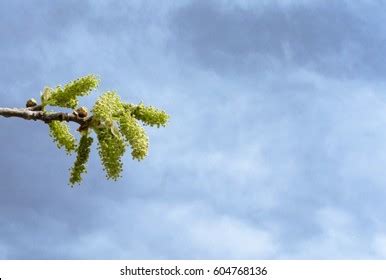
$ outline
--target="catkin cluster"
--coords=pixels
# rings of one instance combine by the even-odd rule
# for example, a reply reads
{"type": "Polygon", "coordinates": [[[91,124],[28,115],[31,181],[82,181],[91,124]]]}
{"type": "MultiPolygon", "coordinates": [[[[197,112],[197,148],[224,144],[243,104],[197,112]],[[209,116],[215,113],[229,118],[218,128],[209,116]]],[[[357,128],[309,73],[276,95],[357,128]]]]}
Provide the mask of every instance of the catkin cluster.
{"type": "MultiPolygon", "coordinates": [[[[144,125],[157,126],[165,126],[169,117],[166,113],[151,106],[147,107],[142,104],[136,105],[122,102],[119,96],[114,92],[108,91],[99,98],[92,109],[92,117],[88,118],[87,126],[79,130],[82,134],[78,146],[75,138],[70,132],[67,123],[63,121],[53,121],[49,123],[50,134],[60,149],[64,147],[68,154],[76,150],[77,156],[73,166],[70,170],[70,184],[73,185],[80,183],[82,179],[82,174],[86,172],[86,165],[88,160],[93,139],[89,134],[90,131],[94,131],[97,137],[98,143],[97,147],[100,158],[108,179],[117,180],[121,175],[123,168],[122,158],[128,146],[130,146],[132,151],[131,154],[134,159],[142,160],[147,155],[149,143],[148,138],[144,129],[139,123],[140,120],[144,125]]],[[[93,75],[89,75],[73,81],[62,87],[59,86],[54,89],[46,87],[42,93],[41,100],[43,108],[48,105],[75,109],[78,105],[78,97],[87,95],[92,90],[98,86],[99,80],[93,75]]]]}
{"type": "Polygon", "coordinates": [[[59,121],[53,121],[49,123],[49,125],[50,135],[56,143],[58,148],[60,148],[64,147],[67,153],[69,154],[76,150],[76,140],[69,130],[69,126],[65,122],[59,121]]]}
{"type": "Polygon", "coordinates": [[[107,92],[98,99],[92,111],[93,115],[94,129],[98,137],[99,144],[98,147],[100,157],[106,171],[107,177],[115,179],[119,176],[122,169],[121,157],[125,151],[126,146],[130,146],[132,151],[131,154],[134,159],[141,160],[145,158],[148,152],[148,138],[143,127],[138,123],[138,119],[149,126],[165,126],[169,116],[164,112],[152,107],[147,107],[142,104],[136,105],[122,102],[119,96],[114,92],[107,92]]]}
{"type": "Polygon", "coordinates": [[[89,158],[90,151],[93,140],[93,138],[89,137],[87,133],[83,134],[79,142],[79,144],[77,150],[77,157],[72,168],[70,170],[70,179],[69,181],[72,186],[76,184],[79,184],[82,180],[82,174],[87,172],[87,170],[86,165],[89,158]]]}

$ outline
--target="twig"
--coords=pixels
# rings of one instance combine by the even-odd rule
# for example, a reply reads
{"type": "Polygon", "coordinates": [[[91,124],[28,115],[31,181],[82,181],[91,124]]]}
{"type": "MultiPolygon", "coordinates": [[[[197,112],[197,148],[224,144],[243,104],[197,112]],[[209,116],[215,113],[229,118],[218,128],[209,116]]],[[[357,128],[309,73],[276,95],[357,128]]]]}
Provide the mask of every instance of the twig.
{"type": "Polygon", "coordinates": [[[29,108],[0,108],[0,116],[7,117],[17,117],[22,118],[28,120],[40,120],[46,123],[49,123],[53,121],[60,121],[75,122],[81,125],[82,129],[85,129],[85,125],[89,125],[91,122],[92,116],[84,118],[81,118],[72,113],[56,112],[55,113],[42,111],[42,105],[37,105],[29,108]]]}

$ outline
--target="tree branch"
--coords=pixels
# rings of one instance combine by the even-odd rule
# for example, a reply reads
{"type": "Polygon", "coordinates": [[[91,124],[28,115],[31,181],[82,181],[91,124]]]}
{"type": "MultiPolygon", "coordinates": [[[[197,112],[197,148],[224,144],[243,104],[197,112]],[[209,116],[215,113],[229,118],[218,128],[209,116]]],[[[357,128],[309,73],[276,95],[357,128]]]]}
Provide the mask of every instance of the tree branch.
{"type": "Polygon", "coordinates": [[[0,108],[0,116],[7,117],[17,117],[22,118],[28,120],[40,120],[46,123],[49,123],[53,121],[60,121],[75,122],[81,125],[84,130],[91,122],[92,116],[85,118],[81,118],[72,113],[57,112],[53,113],[49,112],[41,111],[42,109],[41,105],[37,105],[29,108],[0,108]]]}

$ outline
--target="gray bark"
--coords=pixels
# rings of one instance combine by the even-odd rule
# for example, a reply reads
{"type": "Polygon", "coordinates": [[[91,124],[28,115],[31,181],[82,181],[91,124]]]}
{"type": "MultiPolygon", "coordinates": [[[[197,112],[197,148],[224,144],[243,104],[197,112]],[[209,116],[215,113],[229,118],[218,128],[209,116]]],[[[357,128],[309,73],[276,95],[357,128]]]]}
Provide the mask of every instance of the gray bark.
{"type": "Polygon", "coordinates": [[[27,108],[0,108],[0,116],[7,117],[15,117],[22,118],[28,120],[38,120],[42,121],[46,123],[50,123],[52,121],[60,121],[75,122],[81,125],[84,129],[91,121],[92,117],[82,118],[72,113],[56,112],[55,113],[49,112],[41,111],[42,107],[39,105],[33,107],[27,108]]]}

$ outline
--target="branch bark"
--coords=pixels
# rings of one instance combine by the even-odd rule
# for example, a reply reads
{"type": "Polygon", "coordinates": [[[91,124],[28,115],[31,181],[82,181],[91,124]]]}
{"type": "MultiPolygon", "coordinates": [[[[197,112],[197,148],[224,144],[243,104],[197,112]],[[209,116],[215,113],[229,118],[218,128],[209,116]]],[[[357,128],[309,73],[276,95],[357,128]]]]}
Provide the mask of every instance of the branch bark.
{"type": "Polygon", "coordinates": [[[91,123],[92,116],[85,118],[81,118],[72,113],[56,112],[55,113],[42,111],[42,107],[39,105],[33,107],[27,108],[0,108],[0,116],[7,117],[17,117],[22,118],[28,120],[39,120],[44,122],[49,123],[53,121],[60,121],[75,122],[81,125],[82,130],[91,123]]]}

